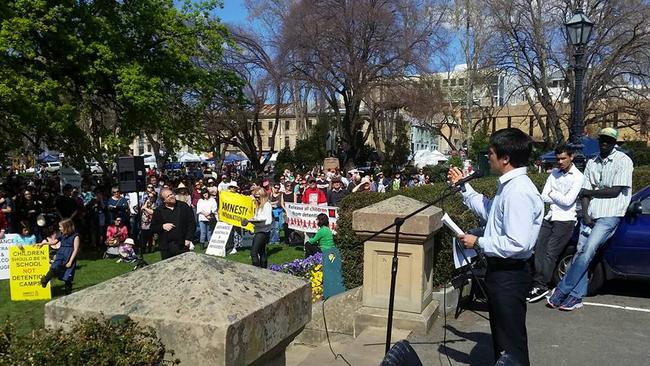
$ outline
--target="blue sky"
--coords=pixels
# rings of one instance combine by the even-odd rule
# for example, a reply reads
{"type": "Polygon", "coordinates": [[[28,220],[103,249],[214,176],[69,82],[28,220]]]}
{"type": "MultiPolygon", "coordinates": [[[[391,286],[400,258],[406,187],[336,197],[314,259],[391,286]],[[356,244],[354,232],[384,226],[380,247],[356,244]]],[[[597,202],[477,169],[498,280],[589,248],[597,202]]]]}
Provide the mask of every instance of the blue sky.
{"type": "Polygon", "coordinates": [[[223,9],[216,11],[216,15],[225,23],[242,23],[246,21],[247,12],[243,4],[243,0],[224,0],[224,5],[223,9]]]}

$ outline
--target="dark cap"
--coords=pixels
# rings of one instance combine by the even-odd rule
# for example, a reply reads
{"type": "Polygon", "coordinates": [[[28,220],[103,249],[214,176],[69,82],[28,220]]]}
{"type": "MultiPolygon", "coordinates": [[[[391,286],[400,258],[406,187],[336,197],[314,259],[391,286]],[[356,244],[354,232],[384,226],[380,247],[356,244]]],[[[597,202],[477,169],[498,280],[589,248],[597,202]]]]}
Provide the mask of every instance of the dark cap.
{"type": "Polygon", "coordinates": [[[310,177],[308,181],[308,183],[312,183],[317,181],[316,180],[314,177],[310,177]]]}

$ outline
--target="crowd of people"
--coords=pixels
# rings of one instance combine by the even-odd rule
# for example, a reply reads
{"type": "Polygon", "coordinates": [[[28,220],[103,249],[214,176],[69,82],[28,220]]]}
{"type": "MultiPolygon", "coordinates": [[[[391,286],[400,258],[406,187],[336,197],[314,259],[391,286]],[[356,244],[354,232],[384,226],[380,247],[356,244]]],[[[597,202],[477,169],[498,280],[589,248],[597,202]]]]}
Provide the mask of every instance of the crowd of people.
{"type": "MultiPolygon", "coordinates": [[[[266,246],[283,242],[305,245],[306,256],[333,245],[332,235],[328,233],[327,217],[318,219],[320,229],[316,235],[295,232],[288,227],[286,216],[286,204],[297,203],[338,207],[346,196],[353,192],[383,192],[432,183],[421,169],[406,178],[397,170],[388,178],[375,164],[369,172],[351,169],[344,173],[339,169],[315,169],[301,174],[286,170],[276,179],[250,180],[238,170],[218,172],[204,164],[182,173],[151,169],[147,170],[147,181],[143,192],[121,192],[116,180],[106,183],[90,175],[85,176],[80,187],[62,183],[56,173],[49,174],[43,169],[32,176],[20,175],[10,171],[0,186],[0,236],[9,233],[19,234],[22,244],[50,245],[56,255],[53,259],[53,270],[44,279],[45,283],[56,276],[65,282],[67,292],[71,287],[79,251],[100,253],[104,258],[113,257],[119,262],[131,263],[138,260],[138,255],[159,250],[163,259],[176,255],[193,248],[195,243],[204,248],[208,245],[218,218],[219,191],[227,191],[253,196],[257,209],[255,216],[248,221],[256,227],[251,252],[252,265],[267,267],[266,246]]],[[[233,240],[240,243],[243,232],[236,228],[233,240]]]]}

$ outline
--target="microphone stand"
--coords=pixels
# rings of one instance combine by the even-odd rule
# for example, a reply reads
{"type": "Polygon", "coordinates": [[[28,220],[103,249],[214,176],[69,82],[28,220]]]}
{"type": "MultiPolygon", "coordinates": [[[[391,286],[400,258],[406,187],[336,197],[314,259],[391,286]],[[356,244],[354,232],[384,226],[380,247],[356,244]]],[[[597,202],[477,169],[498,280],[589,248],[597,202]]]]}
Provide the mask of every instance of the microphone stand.
{"type": "Polygon", "coordinates": [[[448,187],[442,195],[437,198],[431,203],[426,205],[415,211],[403,217],[399,217],[395,218],[393,223],[361,241],[364,243],[372,239],[373,239],[379,235],[386,232],[395,226],[394,252],[393,253],[391,273],[391,280],[389,296],[388,318],[387,323],[387,330],[385,348],[385,354],[387,354],[390,349],[392,330],[396,281],[398,266],[398,251],[400,232],[402,226],[406,220],[427,209],[435,205],[439,202],[458,193],[461,190],[459,186],[454,185],[448,187]]]}

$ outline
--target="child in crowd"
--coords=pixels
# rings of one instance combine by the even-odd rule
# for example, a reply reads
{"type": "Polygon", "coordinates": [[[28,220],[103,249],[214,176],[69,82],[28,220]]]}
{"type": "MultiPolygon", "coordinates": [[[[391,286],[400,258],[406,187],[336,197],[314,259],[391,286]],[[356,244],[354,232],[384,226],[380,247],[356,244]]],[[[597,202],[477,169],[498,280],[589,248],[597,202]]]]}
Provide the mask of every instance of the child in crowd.
{"type": "Polygon", "coordinates": [[[36,245],[40,247],[45,244],[52,246],[57,245],[61,245],[47,273],[41,280],[42,287],[45,288],[47,285],[55,276],[65,283],[64,289],[66,294],[70,294],[72,290],[72,283],[76,267],[76,258],[78,254],[80,245],[80,239],[76,231],[73,223],[71,219],[65,219],[59,222],[59,229],[60,235],[54,240],[49,240],[36,245]]]}
{"type": "Polygon", "coordinates": [[[135,244],[133,238],[127,238],[124,242],[120,244],[119,249],[120,259],[116,262],[126,262],[128,263],[133,262],[137,259],[134,248],[135,244]]]}
{"type": "Polygon", "coordinates": [[[305,244],[305,258],[306,258],[324,250],[333,248],[334,244],[333,235],[331,230],[329,227],[329,217],[325,214],[322,213],[317,216],[317,223],[319,228],[316,234],[308,240],[305,244]]]}
{"type": "Polygon", "coordinates": [[[19,246],[36,244],[36,240],[35,236],[32,232],[32,228],[30,222],[26,220],[20,221],[20,232],[16,240],[16,244],[19,246]]]}

